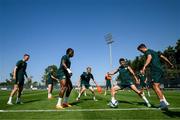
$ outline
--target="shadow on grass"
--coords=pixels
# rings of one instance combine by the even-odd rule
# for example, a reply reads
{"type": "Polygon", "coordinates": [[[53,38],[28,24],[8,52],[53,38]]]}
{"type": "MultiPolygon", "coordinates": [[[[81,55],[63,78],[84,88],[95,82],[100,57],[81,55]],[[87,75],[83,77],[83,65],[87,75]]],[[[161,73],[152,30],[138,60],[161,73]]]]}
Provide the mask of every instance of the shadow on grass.
{"type": "Polygon", "coordinates": [[[35,99],[37,100],[32,100],[26,101],[23,103],[30,103],[34,102],[41,101],[41,99],[35,99]]]}
{"type": "Polygon", "coordinates": [[[79,104],[81,102],[79,101],[75,101],[70,103],[69,104],[73,106],[75,105],[75,106],[79,104]]]}
{"type": "Polygon", "coordinates": [[[165,111],[162,113],[172,118],[180,118],[180,111],[173,111],[167,110],[169,111],[165,111]]]}
{"type": "Polygon", "coordinates": [[[129,104],[133,104],[133,103],[126,101],[118,100],[118,101],[120,104],[123,103],[129,104]]]}

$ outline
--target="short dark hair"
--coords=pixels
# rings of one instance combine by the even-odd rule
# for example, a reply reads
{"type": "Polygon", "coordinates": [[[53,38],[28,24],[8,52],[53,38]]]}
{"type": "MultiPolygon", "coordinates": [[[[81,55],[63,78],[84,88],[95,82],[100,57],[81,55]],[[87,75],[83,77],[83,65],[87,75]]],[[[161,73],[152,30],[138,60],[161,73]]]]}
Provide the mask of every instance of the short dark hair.
{"type": "Polygon", "coordinates": [[[75,51],[71,48],[69,48],[66,50],[66,54],[69,54],[70,51],[74,52],[75,51]]]}
{"type": "Polygon", "coordinates": [[[124,61],[126,60],[124,58],[120,58],[119,61],[119,62],[124,61]]]}
{"type": "Polygon", "coordinates": [[[91,69],[91,67],[87,67],[86,69],[91,69]]]}
{"type": "Polygon", "coordinates": [[[136,48],[139,50],[142,48],[146,48],[146,45],[142,43],[143,44],[141,44],[136,48]]]}
{"type": "Polygon", "coordinates": [[[24,58],[26,56],[30,57],[30,55],[28,54],[24,54],[24,58]]]}

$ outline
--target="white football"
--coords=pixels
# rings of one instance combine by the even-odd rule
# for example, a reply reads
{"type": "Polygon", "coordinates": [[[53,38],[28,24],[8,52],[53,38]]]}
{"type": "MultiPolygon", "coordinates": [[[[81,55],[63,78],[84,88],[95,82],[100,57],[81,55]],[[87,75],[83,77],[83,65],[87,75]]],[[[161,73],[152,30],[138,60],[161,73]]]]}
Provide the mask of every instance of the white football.
{"type": "Polygon", "coordinates": [[[117,100],[112,101],[111,99],[110,103],[110,107],[115,108],[117,108],[119,104],[117,100]]]}

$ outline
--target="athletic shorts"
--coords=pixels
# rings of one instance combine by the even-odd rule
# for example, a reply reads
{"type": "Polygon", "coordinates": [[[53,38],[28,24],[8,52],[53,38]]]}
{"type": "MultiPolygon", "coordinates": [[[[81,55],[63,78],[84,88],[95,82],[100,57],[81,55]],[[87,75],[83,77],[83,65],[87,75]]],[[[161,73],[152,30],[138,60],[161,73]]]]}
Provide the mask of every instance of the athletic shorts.
{"type": "Polygon", "coordinates": [[[90,84],[86,84],[82,83],[81,86],[82,88],[83,86],[87,89],[88,89],[92,86],[90,84]]]}
{"type": "Polygon", "coordinates": [[[18,76],[14,82],[14,84],[19,84],[17,85],[23,86],[24,84],[24,80],[25,82],[24,78],[20,77],[18,79],[18,76]]]}
{"type": "Polygon", "coordinates": [[[162,81],[163,76],[163,72],[162,71],[156,72],[157,71],[152,71],[151,74],[152,82],[155,83],[161,83],[162,81]]]}
{"type": "Polygon", "coordinates": [[[70,79],[70,75],[65,71],[62,70],[58,72],[57,77],[59,80],[65,80],[70,79]]]}
{"type": "Polygon", "coordinates": [[[131,85],[135,85],[134,84],[130,82],[131,83],[121,84],[117,84],[117,85],[121,90],[125,88],[131,88],[131,85]]]}
{"type": "Polygon", "coordinates": [[[52,79],[48,79],[47,82],[47,84],[53,84],[53,80],[52,79]]]}
{"type": "Polygon", "coordinates": [[[143,81],[144,82],[140,82],[140,87],[144,88],[147,87],[147,83],[146,83],[143,81]]]}

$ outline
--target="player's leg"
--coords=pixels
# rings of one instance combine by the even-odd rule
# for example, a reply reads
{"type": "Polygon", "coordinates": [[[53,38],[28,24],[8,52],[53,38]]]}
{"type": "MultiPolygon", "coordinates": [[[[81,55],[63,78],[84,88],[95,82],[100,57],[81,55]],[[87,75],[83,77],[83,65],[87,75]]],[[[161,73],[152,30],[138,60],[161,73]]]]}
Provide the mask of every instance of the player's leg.
{"type": "Polygon", "coordinates": [[[108,87],[106,83],[105,93],[103,94],[106,95],[107,93],[108,87]]]}
{"type": "Polygon", "coordinates": [[[162,91],[161,91],[160,87],[160,83],[153,83],[153,88],[160,101],[160,108],[163,109],[167,109],[167,105],[169,104],[165,98],[162,91]]]}
{"type": "Polygon", "coordinates": [[[48,99],[51,99],[52,97],[53,84],[48,84],[48,99]]]}
{"type": "Polygon", "coordinates": [[[18,84],[14,84],[13,90],[11,91],[8,102],[7,103],[7,104],[12,105],[13,103],[12,102],[12,98],[16,93],[18,90],[18,84]]]}
{"type": "Polygon", "coordinates": [[[135,92],[144,100],[148,107],[151,107],[151,105],[143,93],[143,92],[138,90],[134,84],[130,85],[130,88],[135,92]]]}
{"type": "Polygon", "coordinates": [[[67,80],[63,79],[61,80],[60,81],[60,88],[58,101],[56,107],[56,108],[60,109],[64,108],[62,106],[62,101],[64,94],[66,91],[67,90],[66,81],[67,80]]]}
{"type": "Polygon", "coordinates": [[[149,97],[151,96],[150,93],[149,87],[146,85],[146,89],[149,97]]]}
{"type": "Polygon", "coordinates": [[[23,85],[19,85],[18,87],[19,87],[16,101],[17,104],[23,104],[21,100],[21,97],[23,89],[23,85]]]}
{"type": "Polygon", "coordinates": [[[86,89],[85,85],[83,84],[82,83],[82,87],[78,96],[76,99],[78,101],[79,101],[81,96],[84,92],[86,89]]]}
{"type": "Polygon", "coordinates": [[[93,95],[93,99],[94,101],[98,101],[95,96],[95,93],[93,88],[91,87],[93,86],[89,86],[89,90],[91,91],[93,95]]]}
{"type": "Polygon", "coordinates": [[[116,92],[121,89],[121,87],[117,85],[116,85],[112,87],[111,92],[111,101],[115,101],[116,100],[115,97],[116,92]]]}
{"type": "Polygon", "coordinates": [[[68,79],[66,83],[67,88],[64,100],[63,106],[66,107],[72,107],[70,106],[72,105],[68,104],[68,100],[70,95],[73,88],[72,83],[70,79],[68,79]]]}
{"type": "Polygon", "coordinates": [[[87,96],[86,89],[84,92],[84,96],[87,96]]]}
{"type": "Polygon", "coordinates": [[[144,87],[143,87],[140,89],[141,93],[145,95],[144,92],[144,87]]]}

